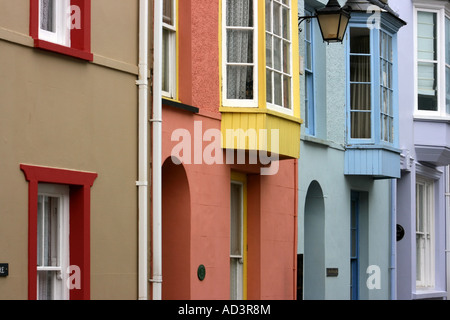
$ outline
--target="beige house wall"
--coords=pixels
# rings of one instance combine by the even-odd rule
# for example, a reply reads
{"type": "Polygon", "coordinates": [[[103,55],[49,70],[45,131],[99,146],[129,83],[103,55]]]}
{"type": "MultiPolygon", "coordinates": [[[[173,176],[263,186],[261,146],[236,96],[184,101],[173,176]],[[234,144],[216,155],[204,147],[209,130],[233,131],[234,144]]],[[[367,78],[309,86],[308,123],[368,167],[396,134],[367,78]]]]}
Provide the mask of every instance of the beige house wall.
{"type": "Polygon", "coordinates": [[[33,48],[33,42],[29,34],[29,0],[0,0],[0,263],[9,263],[9,276],[0,280],[0,299],[27,299],[28,239],[28,184],[19,166],[25,164],[94,172],[99,174],[91,190],[91,299],[137,299],[137,294],[137,139],[138,89],[136,85],[138,65],[138,0],[92,0],[92,51],[95,61],[89,62],[33,48]]]}

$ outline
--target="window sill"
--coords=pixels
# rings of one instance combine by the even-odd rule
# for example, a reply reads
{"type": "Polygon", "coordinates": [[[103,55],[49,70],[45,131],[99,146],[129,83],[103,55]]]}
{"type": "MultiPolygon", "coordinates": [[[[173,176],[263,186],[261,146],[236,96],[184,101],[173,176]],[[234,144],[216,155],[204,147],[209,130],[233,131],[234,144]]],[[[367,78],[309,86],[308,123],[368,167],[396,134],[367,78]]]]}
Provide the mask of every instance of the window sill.
{"type": "Polygon", "coordinates": [[[378,144],[372,143],[370,144],[350,144],[346,145],[346,150],[353,150],[351,149],[358,150],[365,150],[374,149],[385,150],[400,154],[401,154],[401,150],[395,147],[389,145],[383,144],[378,144]]]}
{"type": "Polygon", "coordinates": [[[441,116],[435,115],[437,116],[427,115],[414,115],[413,119],[415,120],[413,121],[423,121],[442,122],[450,122],[450,115],[446,116],[441,116]]]}
{"type": "Polygon", "coordinates": [[[313,143],[320,146],[327,147],[342,151],[345,151],[345,147],[344,146],[333,142],[328,140],[324,140],[308,134],[305,134],[301,136],[301,140],[307,142],[313,143]]]}
{"type": "Polygon", "coordinates": [[[417,288],[415,293],[414,291],[411,298],[416,299],[424,299],[441,298],[445,298],[447,295],[447,291],[437,290],[434,288],[417,288]]]}
{"type": "Polygon", "coordinates": [[[62,54],[76,58],[88,61],[93,61],[93,55],[92,53],[76,49],[69,47],[67,47],[39,39],[35,39],[34,42],[34,46],[37,48],[44,50],[58,53],[62,54]]]}
{"type": "Polygon", "coordinates": [[[167,97],[163,97],[162,100],[162,104],[168,106],[172,107],[186,111],[196,114],[200,113],[199,112],[199,108],[184,104],[178,101],[166,98],[167,97]]]}

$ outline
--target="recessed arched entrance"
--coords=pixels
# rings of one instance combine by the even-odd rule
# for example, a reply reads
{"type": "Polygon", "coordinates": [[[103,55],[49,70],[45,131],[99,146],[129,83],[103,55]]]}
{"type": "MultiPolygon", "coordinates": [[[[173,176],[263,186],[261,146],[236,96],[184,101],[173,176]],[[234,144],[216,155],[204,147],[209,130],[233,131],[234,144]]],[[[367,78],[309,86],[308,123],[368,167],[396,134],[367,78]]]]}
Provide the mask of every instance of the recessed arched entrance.
{"type": "Polygon", "coordinates": [[[309,186],[306,197],[304,213],[304,262],[303,296],[305,300],[323,300],[325,297],[325,236],[324,232],[325,228],[325,211],[324,198],[321,186],[317,181],[313,181],[309,186]]]}
{"type": "Polygon", "coordinates": [[[190,299],[190,245],[191,216],[190,193],[187,175],[183,165],[176,165],[170,157],[163,163],[162,174],[162,271],[163,277],[162,296],[164,300],[186,300],[190,299]]]}

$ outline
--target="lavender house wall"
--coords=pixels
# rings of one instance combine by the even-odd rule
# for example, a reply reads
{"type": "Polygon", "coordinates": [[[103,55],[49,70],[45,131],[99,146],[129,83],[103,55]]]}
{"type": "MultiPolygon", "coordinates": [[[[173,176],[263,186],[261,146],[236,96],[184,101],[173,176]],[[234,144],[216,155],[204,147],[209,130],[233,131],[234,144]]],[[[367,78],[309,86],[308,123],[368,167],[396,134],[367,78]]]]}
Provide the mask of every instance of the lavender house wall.
{"type": "Polygon", "coordinates": [[[416,98],[415,89],[415,53],[417,49],[415,45],[414,8],[412,0],[398,0],[390,4],[408,24],[398,32],[399,66],[400,129],[399,136],[402,151],[401,160],[402,172],[397,184],[397,223],[405,229],[405,237],[397,242],[397,299],[404,299],[443,298],[447,297],[446,286],[446,270],[445,253],[446,247],[445,222],[445,182],[446,170],[444,166],[449,164],[447,153],[449,141],[449,121],[441,119],[428,119],[420,118],[414,115],[416,98]],[[434,286],[423,288],[416,286],[416,273],[417,269],[416,254],[416,180],[418,174],[431,180],[434,185],[434,259],[434,286]]]}

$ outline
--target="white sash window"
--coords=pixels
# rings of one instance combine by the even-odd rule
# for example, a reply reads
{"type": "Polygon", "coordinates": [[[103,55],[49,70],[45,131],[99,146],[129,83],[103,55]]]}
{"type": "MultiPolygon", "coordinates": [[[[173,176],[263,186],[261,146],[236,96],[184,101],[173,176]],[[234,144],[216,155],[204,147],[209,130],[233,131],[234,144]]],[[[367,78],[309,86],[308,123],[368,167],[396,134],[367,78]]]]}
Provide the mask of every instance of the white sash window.
{"type": "Polygon", "coordinates": [[[69,300],[69,289],[67,285],[67,269],[69,266],[69,188],[65,186],[44,184],[40,184],[38,193],[37,254],[37,300],[69,300]]]}

